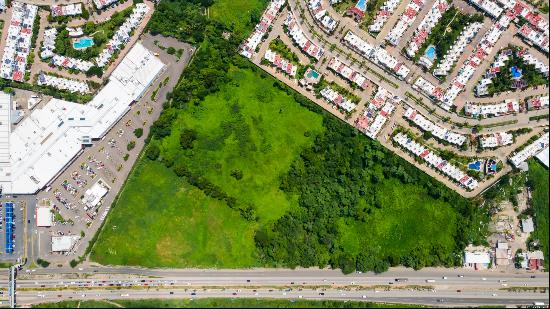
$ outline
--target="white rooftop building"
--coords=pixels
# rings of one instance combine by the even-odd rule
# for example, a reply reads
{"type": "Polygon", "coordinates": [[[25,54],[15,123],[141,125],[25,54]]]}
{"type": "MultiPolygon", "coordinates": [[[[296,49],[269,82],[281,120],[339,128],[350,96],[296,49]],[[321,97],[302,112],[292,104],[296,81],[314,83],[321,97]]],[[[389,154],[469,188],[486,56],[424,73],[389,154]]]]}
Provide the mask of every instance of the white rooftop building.
{"type": "MultiPolygon", "coordinates": [[[[98,92],[92,101],[84,105],[52,98],[42,109],[36,109],[9,134],[9,139],[5,139],[10,158],[3,168],[3,178],[1,183],[3,191],[7,193],[31,194],[36,192],[45,186],[54,178],[82,151],[83,145],[88,144],[90,139],[101,139],[113,125],[130,109],[130,105],[142,96],[150,85],[164,69],[164,64],[140,43],[136,43],[113,72],[104,88],[98,92]]],[[[7,135],[6,127],[0,135],[7,135]]]]}
{"type": "Polygon", "coordinates": [[[484,251],[477,251],[475,252],[465,252],[464,259],[464,266],[467,267],[472,267],[476,269],[486,269],[489,265],[491,261],[491,258],[489,253],[484,251]]]}
{"type": "Polygon", "coordinates": [[[549,147],[549,134],[548,132],[544,134],[534,142],[526,147],[522,150],[514,154],[510,159],[511,163],[516,167],[519,167],[521,163],[533,156],[535,156],[549,147]]]}
{"type": "Polygon", "coordinates": [[[490,134],[484,135],[480,137],[480,143],[482,148],[495,148],[511,144],[513,143],[514,139],[512,134],[505,132],[496,132],[490,134]]]}
{"type": "Polygon", "coordinates": [[[82,202],[89,208],[93,208],[97,206],[100,202],[103,197],[109,192],[110,188],[102,179],[100,179],[89,189],[85,192],[82,202]]]}
{"type": "Polygon", "coordinates": [[[51,247],[52,252],[61,252],[61,253],[70,251],[76,242],[80,237],[78,236],[73,235],[73,236],[66,235],[64,236],[52,236],[51,241],[52,239],[52,249],[51,247]]]}
{"type": "Polygon", "coordinates": [[[39,227],[48,227],[52,226],[53,222],[53,215],[51,211],[50,207],[37,207],[36,210],[36,225],[39,227]]]}
{"type": "Polygon", "coordinates": [[[535,156],[538,160],[548,168],[549,166],[549,162],[550,148],[546,147],[546,148],[535,156]]]}
{"type": "Polygon", "coordinates": [[[531,217],[527,217],[529,218],[523,219],[521,220],[522,230],[525,233],[530,233],[534,231],[534,225],[533,221],[531,217]]]}

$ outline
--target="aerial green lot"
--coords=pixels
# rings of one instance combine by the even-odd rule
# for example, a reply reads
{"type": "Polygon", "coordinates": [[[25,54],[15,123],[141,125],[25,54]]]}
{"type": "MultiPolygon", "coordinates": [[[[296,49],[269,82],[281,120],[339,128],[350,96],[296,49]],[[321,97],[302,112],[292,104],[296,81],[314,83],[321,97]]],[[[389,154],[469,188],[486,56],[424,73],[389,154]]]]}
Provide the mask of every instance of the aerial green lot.
{"type": "Polygon", "coordinates": [[[532,186],[533,191],[532,194],[532,207],[534,208],[535,218],[534,218],[536,226],[535,230],[531,237],[531,238],[540,240],[541,246],[545,256],[545,268],[548,268],[549,250],[548,235],[549,225],[548,227],[549,219],[549,171],[538,161],[533,159],[529,161],[529,181],[532,186]]]}
{"type": "MultiPolygon", "coordinates": [[[[461,252],[466,243],[479,243],[484,235],[478,224],[485,219],[474,202],[466,200],[346,124],[260,70],[235,53],[242,39],[234,32],[228,39],[225,34],[233,18],[249,31],[253,26],[246,10],[227,12],[230,0],[215,1],[207,20],[201,8],[184,0],[174,0],[160,3],[149,25],[152,31],[190,42],[204,39],[173,93],[173,99],[153,126],[151,139],[115,203],[91,251],[91,260],[108,265],[137,265],[149,267],[207,267],[222,268],[320,266],[332,266],[350,272],[360,270],[384,271],[388,266],[405,265],[416,269],[427,266],[459,265],[461,252]],[[203,24],[204,32],[188,27],[173,28],[172,24],[179,22],[183,24],[203,24]],[[217,17],[225,26],[213,21],[212,15],[217,9],[234,16],[217,17]]],[[[259,2],[249,1],[252,11],[259,2]]]]}
{"type": "Polygon", "coordinates": [[[379,258],[391,255],[403,256],[409,253],[415,246],[428,247],[436,244],[451,252],[454,247],[454,236],[456,232],[456,213],[449,203],[427,197],[419,186],[411,185],[403,185],[394,179],[377,185],[377,196],[381,196],[381,209],[376,209],[368,218],[366,222],[359,222],[355,220],[342,220],[340,225],[344,247],[354,254],[358,254],[366,248],[372,248],[379,258]],[[422,217],[422,223],[417,219],[422,217]]]}
{"type": "Polygon", "coordinates": [[[48,303],[33,305],[33,308],[404,308],[416,308],[424,306],[413,305],[389,304],[362,302],[329,301],[287,300],[265,299],[261,300],[253,299],[225,299],[197,299],[193,300],[183,299],[157,299],[135,300],[88,301],[67,301],[55,303],[48,303]]]}
{"type": "Polygon", "coordinates": [[[253,237],[257,224],[278,219],[294,204],[279,188],[279,176],[287,170],[302,148],[312,144],[314,133],[322,131],[322,116],[303,108],[284,92],[273,87],[271,78],[261,78],[259,74],[250,71],[236,70],[232,74],[233,82],[215,95],[210,96],[201,104],[180,112],[171,135],[162,141],[162,155],[185,161],[192,170],[200,172],[230,195],[245,203],[256,205],[259,222],[248,222],[222,202],[206,196],[199,190],[189,185],[161,163],[143,159],[138,162],[117,203],[112,210],[92,254],[93,259],[104,264],[119,264],[153,266],[245,267],[258,265],[255,252],[253,237]],[[183,151],[179,144],[180,128],[192,127],[199,133],[194,149],[183,151]],[[243,177],[239,181],[229,174],[236,169],[242,171],[243,177]],[[311,132],[310,137],[303,136],[306,131],[311,132]],[[235,114],[236,103],[239,111],[235,114]]]}
{"type": "Polygon", "coordinates": [[[258,21],[264,9],[269,1],[267,0],[233,0],[229,1],[224,0],[220,1],[215,1],[209,10],[209,17],[217,20],[233,28],[235,33],[249,33],[253,27],[258,21]],[[250,27],[251,22],[253,22],[252,27],[250,27]]]}

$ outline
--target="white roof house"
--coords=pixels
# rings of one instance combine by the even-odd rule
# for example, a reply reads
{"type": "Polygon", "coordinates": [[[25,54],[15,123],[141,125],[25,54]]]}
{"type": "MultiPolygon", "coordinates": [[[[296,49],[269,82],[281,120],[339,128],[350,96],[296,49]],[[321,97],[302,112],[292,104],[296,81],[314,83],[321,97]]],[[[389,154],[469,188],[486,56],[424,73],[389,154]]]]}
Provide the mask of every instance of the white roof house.
{"type": "Polygon", "coordinates": [[[478,264],[489,264],[491,260],[490,256],[488,252],[477,251],[475,252],[465,252],[464,259],[464,263],[465,265],[478,264]]]}
{"type": "Polygon", "coordinates": [[[48,227],[52,226],[53,222],[53,215],[50,208],[48,207],[37,207],[36,210],[36,225],[39,227],[48,227]]]}
{"type": "Polygon", "coordinates": [[[530,233],[534,231],[534,226],[533,221],[531,217],[528,217],[528,218],[521,220],[522,230],[525,233],[530,233]]]}
{"type": "Polygon", "coordinates": [[[52,239],[52,251],[55,252],[66,252],[70,251],[73,246],[80,237],[78,236],[72,236],[67,235],[63,236],[52,236],[51,241],[52,239]]]}
{"type": "Polygon", "coordinates": [[[544,134],[534,142],[527,146],[522,150],[514,154],[510,159],[510,160],[514,166],[519,167],[520,164],[528,159],[533,156],[537,155],[544,150],[549,147],[549,134],[548,132],[544,134]]]}
{"type": "Polygon", "coordinates": [[[141,97],[150,85],[163,70],[164,64],[149,51],[143,47],[140,43],[136,43],[112,74],[106,86],[96,95],[92,101],[85,105],[52,98],[42,109],[36,109],[10,133],[9,142],[10,163],[4,170],[11,168],[11,172],[1,184],[5,193],[32,194],[45,186],[65,168],[82,149],[82,145],[89,139],[100,139],[130,108],[130,104],[141,97]]]}
{"type": "Polygon", "coordinates": [[[549,166],[549,160],[550,148],[546,147],[548,148],[546,148],[535,156],[538,160],[548,168],[549,166]]]}
{"type": "Polygon", "coordinates": [[[104,181],[100,179],[89,189],[87,190],[86,191],[82,200],[86,205],[87,206],[91,208],[96,207],[104,196],[108,193],[110,188],[106,185],[104,181]]]}

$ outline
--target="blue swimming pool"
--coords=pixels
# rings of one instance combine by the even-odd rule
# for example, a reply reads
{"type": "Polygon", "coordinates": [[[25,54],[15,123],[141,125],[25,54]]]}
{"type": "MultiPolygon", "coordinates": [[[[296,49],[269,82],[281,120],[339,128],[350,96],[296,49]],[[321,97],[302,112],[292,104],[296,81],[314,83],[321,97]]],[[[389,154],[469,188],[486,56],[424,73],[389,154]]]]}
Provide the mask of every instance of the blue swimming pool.
{"type": "Polygon", "coordinates": [[[359,0],[356,5],[355,7],[357,8],[363,12],[367,11],[366,10],[366,4],[367,0],[359,0]]]}
{"type": "Polygon", "coordinates": [[[73,42],[73,48],[76,49],[85,49],[94,45],[93,39],[88,37],[83,37],[73,42]]]}
{"type": "Polygon", "coordinates": [[[517,79],[522,77],[522,71],[520,69],[515,66],[514,65],[511,69],[511,73],[513,78],[517,79]]]}
{"type": "Polygon", "coordinates": [[[308,75],[308,77],[310,77],[315,78],[315,79],[319,77],[319,73],[317,71],[313,70],[311,70],[308,75]]]}
{"type": "Polygon", "coordinates": [[[472,170],[477,170],[477,171],[481,170],[481,161],[476,161],[468,164],[468,168],[472,170]]]}
{"type": "Polygon", "coordinates": [[[435,46],[432,45],[428,46],[428,47],[425,52],[425,56],[431,61],[433,61],[436,57],[436,50],[435,46]]]}

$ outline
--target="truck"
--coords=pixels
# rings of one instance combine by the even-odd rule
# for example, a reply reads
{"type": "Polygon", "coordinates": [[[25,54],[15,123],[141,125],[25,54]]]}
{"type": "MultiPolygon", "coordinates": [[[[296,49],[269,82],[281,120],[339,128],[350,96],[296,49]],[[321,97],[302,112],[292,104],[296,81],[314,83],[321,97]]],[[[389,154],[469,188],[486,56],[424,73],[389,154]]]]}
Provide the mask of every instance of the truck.
{"type": "Polygon", "coordinates": [[[408,280],[408,278],[397,278],[396,277],[395,282],[407,282],[408,280]]]}
{"type": "Polygon", "coordinates": [[[432,283],[436,281],[433,279],[427,279],[426,282],[428,283],[432,283]]]}

